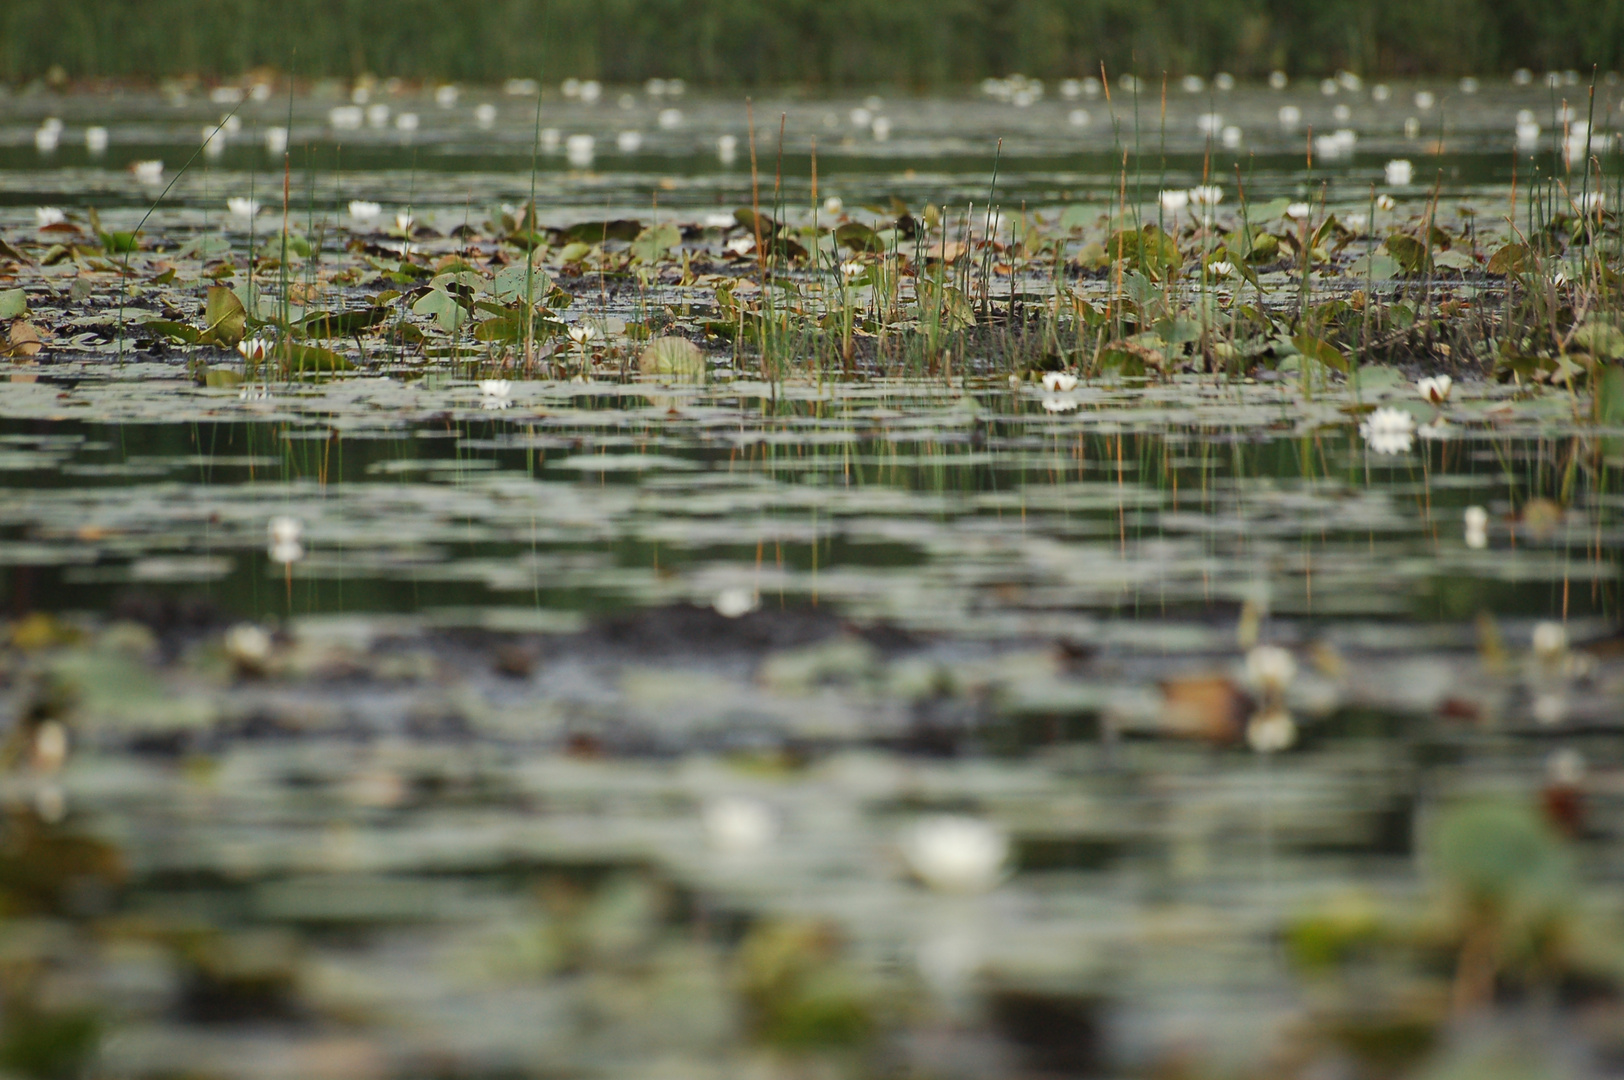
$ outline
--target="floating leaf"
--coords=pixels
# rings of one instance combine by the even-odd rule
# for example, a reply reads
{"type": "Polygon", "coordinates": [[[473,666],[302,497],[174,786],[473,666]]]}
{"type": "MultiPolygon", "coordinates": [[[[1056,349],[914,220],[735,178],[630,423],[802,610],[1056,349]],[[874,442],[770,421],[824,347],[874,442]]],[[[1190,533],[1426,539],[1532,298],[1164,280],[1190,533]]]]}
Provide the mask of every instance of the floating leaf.
{"type": "Polygon", "coordinates": [[[1106,252],[1114,260],[1120,260],[1130,269],[1137,269],[1153,280],[1162,280],[1176,273],[1183,263],[1183,258],[1174,239],[1153,223],[1138,230],[1120,230],[1111,236],[1106,245],[1106,252]]]}
{"type": "Polygon", "coordinates": [[[834,230],[833,235],[836,242],[855,252],[868,252],[877,253],[884,250],[883,244],[873,229],[859,222],[847,222],[834,230]]]}
{"type": "Polygon", "coordinates": [[[1490,258],[1486,266],[1486,271],[1493,275],[1507,275],[1525,272],[1531,265],[1530,252],[1524,244],[1508,243],[1496,251],[1490,258]]]}
{"type": "Polygon", "coordinates": [[[639,358],[639,368],[644,375],[703,380],[707,373],[708,367],[704,354],[695,344],[684,338],[673,336],[654,338],[643,350],[639,358]]]}
{"type": "MultiPolygon", "coordinates": [[[[481,322],[475,327],[474,336],[476,340],[490,342],[521,343],[525,340],[526,326],[522,309],[501,314],[481,322]]],[[[557,320],[533,316],[530,322],[530,341],[542,342],[564,331],[564,324],[557,320]]]]}
{"type": "Polygon", "coordinates": [[[1556,905],[1571,894],[1572,862],[1560,835],[1531,808],[1515,803],[1479,802],[1455,807],[1441,816],[1431,838],[1433,861],[1436,869],[1471,901],[1502,906],[1511,904],[1556,905]]]}
{"type": "Polygon", "coordinates": [[[1387,251],[1406,274],[1416,274],[1424,272],[1427,266],[1428,255],[1426,247],[1422,242],[1411,236],[1396,233],[1388,237],[1384,244],[1387,251]]]}
{"type": "Polygon", "coordinates": [[[670,251],[681,244],[681,231],[674,224],[662,223],[642,230],[632,242],[630,250],[634,257],[646,263],[656,263],[670,251]]]}
{"type": "Polygon", "coordinates": [[[1586,322],[1574,331],[1571,340],[1572,347],[1599,359],[1610,360],[1624,358],[1624,332],[1606,321],[1592,320],[1586,322]]]}
{"type": "Polygon", "coordinates": [[[634,219],[620,219],[616,220],[580,223],[565,230],[562,235],[566,240],[594,244],[600,244],[609,240],[634,241],[642,230],[641,222],[634,219]]]}
{"type": "Polygon", "coordinates": [[[412,311],[417,314],[434,317],[441,327],[448,332],[454,332],[467,321],[468,312],[454,297],[439,289],[432,289],[427,292],[412,305],[412,311]]]}
{"type": "Polygon", "coordinates": [[[5,351],[9,355],[15,357],[29,358],[39,353],[43,347],[37,330],[30,322],[18,321],[11,326],[5,351]]]}
{"type": "Polygon", "coordinates": [[[1344,354],[1327,341],[1309,334],[1302,334],[1293,338],[1292,343],[1301,354],[1336,370],[1346,372],[1349,365],[1344,354]]]}
{"type": "Polygon", "coordinates": [[[247,312],[241,299],[230,289],[223,286],[212,286],[208,289],[205,316],[205,328],[198,341],[233,347],[242,340],[246,330],[247,312]]]}
{"type": "Polygon", "coordinates": [[[26,293],[22,288],[0,291],[0,320],[7,320],[21,317],[27,312],[28,308],[26,293]]]}
{"type": "Polygon", "coordinates": [[[361,309],[338,312],[321,312],[307,316],[299,326],[306,336],[319,338],[351,337],[384,321],[388,314],[387,309],[380,307],[369,307],[361,309]]]}
{"type": "Polygon", "coordinates": [[[164,320],[154,320],[139,324],[142,330],[160,337],[167,338],[187,344],[198,344],[202,334],[195,327],[179,322],[164,320]]]}
{"type": "Polygon", "coordinates": [[[289,371],[296,373],[338,372],[352,370],[353,366],[344,356],[327,349],[314,346],[296,344],[287,344],[276,350],[276,356],[285,357],[289,371]]]}

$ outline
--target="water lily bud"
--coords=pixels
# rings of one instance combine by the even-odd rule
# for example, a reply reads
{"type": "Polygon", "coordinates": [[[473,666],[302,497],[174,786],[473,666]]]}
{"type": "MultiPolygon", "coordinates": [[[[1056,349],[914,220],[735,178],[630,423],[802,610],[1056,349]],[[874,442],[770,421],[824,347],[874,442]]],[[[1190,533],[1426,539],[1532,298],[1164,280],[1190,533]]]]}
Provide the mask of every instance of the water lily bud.
{"type": "Polygon", "coordinates": [[[32,751],[33,761],[36,770],[48,774],[58,771],[65,762],[69,747],[68,733],[66,727],[58,720],[46,720],[37,727],[34,735],[32,751]]]}

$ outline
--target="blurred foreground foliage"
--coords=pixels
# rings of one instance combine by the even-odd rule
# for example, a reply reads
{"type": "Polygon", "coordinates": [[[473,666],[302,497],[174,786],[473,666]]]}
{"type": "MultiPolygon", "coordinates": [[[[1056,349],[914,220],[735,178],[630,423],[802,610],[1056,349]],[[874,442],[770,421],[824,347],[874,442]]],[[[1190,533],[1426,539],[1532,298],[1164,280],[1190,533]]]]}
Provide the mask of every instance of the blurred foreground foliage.
{"type": "Polygon", "coordinates": [[[1257,75],[1276,68],[1311,76],[1342,67],[1368,74],[1483,74],[1525,65],[1534,69],[1618,67],[1624,47],[1624,0],[1443,0],[1425,5],[1388,0],[1162,0],[835,0],[404,0],[382,3],[353,0],[13,0],[0,7],[0,79],[25,82],[57,69],[67,77],[235,76],[262,65],[306,76],[384,75],[478,81],[524,76],[550,81],[576,75],[630,83],[653,77],[679,77],[710,85],[885,85],[931,88],[1014,72],[1049,78],[1097,74],[1101,62],[1116,71],[1257,75]]]}

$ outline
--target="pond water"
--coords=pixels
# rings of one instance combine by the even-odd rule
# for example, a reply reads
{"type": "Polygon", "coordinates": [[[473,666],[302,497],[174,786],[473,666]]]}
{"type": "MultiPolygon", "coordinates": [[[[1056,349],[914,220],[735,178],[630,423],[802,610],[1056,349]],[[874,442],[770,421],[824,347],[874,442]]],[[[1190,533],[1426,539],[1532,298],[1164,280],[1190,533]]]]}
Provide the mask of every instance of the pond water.
{"type": "MultiPolygon", "coordinates": [[[[1388,194],[1395,224],[1437,207],[1459,251],[1489,249],[1529,177],[1573,179],[1560,150],[1564,101],[1601,136],[1618,126],[1615,88],[1574,86],[1277,90],[1159,92],[1005,101],[764,98],[754,103],[758,204],[864,223],[883,235],[907,210],[926,239],[1006,258],[945,353],[924,316],[924,284],[886,295],[884,251],[856,250],[844,310],[818,268],[790,272],[796,314],[851,311],[846,352],[814,344],[766,361],[774,338],[747,334],[756,237],[733,214],[753,201],[744,102],[611,92],[590,106],[466,90],[451,107],[404,92],[335,132],[336,97],[247,101],[223,151],[175,174],[230,103],[149,94],[0,98],[0,233],[23,258],[6,271],[44,345],[0,361],[0,697],[8,730],[0,872],[0,1068],[25,1076],[1475,1076],[1485,1060],[1525,1062],[1527,1076],[1608,1076],[1624,1062],[1624,753],[1619,571],[1624,542],[1624,429],[1593,423],[1587,394],[1406,354],[1343,376],[1298,363],[1208,370],[1197,343],[1165,333],[1167,368],[1051,381],[1063,305],[1124,287],[973,241],[1023,234],[1066,263],[1115,212],[1209,180],[1258,203],[1303,200],[1347,218],[1388,194]],[[240,300],[239,337],[325,312],[393,312],[327,341],[323,374],[290,379],[207,342],[215,286],[240,300]],[[515,305],[511,231],[534,189],[549,323],[541,344],[471,330],[515,305]],[[700,370],[637,370],[644,338],[681,333],[704,347],[700,370]],[[1413,378],[1443,369],[1456,377],[1441,404],[1421,400],[1413,378]],[[1020,311],[1052,302],[1051,337],[1034,344],[1020,311]],[[647,261],[630,254],[660,221],[682,228],[647,261]],[[271,126],[291,127],[287,173],[263,145],[271,126]],[[145,219],[136,252],[90,250],[145,219]],[[600,222],[597,243],[569,257],[569,227],[600,222]],[[1359,136],[1306,158],[1311,138],[1343,127],[1359,136]],[[1512,133],[1525,108],[1545,130],[1518,150],[1512,133]],[[591,165],[566,159],[570,137],[591,134],[591,165]],[[55,115],[64,133],[48,155],[34,134],[55,115]],[[162,158],[156,186],[126,167],[162,158]]],[[[1259,260],[1259,307],[1366,290],[1415,307],[1418,283],[1346,268],[1375,243],[1360,227],[1311,277],[1259,260]]],[[[1467,267],[1426,295],[1493,309],[1506,288],[1467,267]]],[[[1245,283],[1210,287],[1218,311],[1245,301],[1245,283]]]]}

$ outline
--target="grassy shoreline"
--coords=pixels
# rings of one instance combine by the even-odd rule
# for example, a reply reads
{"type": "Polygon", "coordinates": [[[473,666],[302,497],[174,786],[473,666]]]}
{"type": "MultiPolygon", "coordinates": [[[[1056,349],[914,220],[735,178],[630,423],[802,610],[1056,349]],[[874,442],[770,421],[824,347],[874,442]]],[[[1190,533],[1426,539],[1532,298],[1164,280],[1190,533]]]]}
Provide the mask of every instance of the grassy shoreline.
{"type": "Polygon", "coordinates": [[[1305,5],[1273,0],[1177,0],[1139,7],[1106,0],[962,0],[944,5],[933,0],[852,1],[830,6],[795,0],[674,0],[659,4],[547,0],[542,3],[400,0],[387,6],[253,0],[206,4],[198,0],[64,0],[16,0],[0,9],[0,81],[25,82],[57,73],[67,78],[176,76],[233,77],[263,66],[307,76],[352,77],[366,72],[412,78],[481,81],[511,77],[594,77],[619,83],[678,76],[699,85],[905,86],[931,90],[1018,71],[1034,77],[1061,78],[1097,73],[1102,63],[1115,72],[1263,75],[1278,68],[1295,75],[1326,75],[1342,67],[1369,75],[1490,74],[1517,68],[1607,70],[1624,65],[1624,0],[1567,0],[1531,5],[1462,0],[1446,4],[1361,3],[1347,0],[1305,5]]]}

